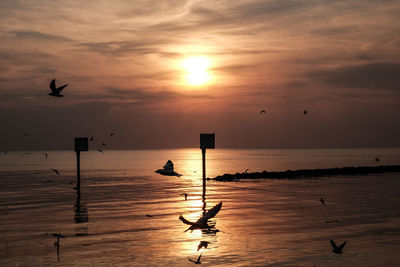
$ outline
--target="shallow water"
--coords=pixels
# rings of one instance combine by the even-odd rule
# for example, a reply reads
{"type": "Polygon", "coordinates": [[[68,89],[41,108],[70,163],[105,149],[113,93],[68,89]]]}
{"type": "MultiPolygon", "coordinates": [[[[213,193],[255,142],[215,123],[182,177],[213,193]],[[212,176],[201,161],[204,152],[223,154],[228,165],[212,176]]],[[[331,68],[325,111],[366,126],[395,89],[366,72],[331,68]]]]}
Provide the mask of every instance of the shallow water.
{"type": "MultiPolygon", "coordinates": [[[[184,232],[187,227],[178,218],[181,212],[188,220],[195,220],[202,214],[201,154],[197,150],[131,151],[82,154],[82,179],[80,200],[74,188],[74,154],[70,152],[50,152],[47,161],[41,152],[7,154],[11,159],[1,158],[0,186],[0,266],[52,266],[57,264],[79,266],[162,266],[168,264],[172,266],[193,266],[187,258],[196,259],[202,253],[202,266],[314,266],[399,266],[400,258],[398,254],[400,238],[400,198],[397,191],[400,185],[400,174],[389,174],[347,177],[343,176],[314,179],[245,181],[228,183],[211,181],[207,183],[206,205],[208,209],[223,200],[222,210],[211,221],[220,232],[214,233],[199,230],[184,232]],[[181,178],[156,175],[153,171],[163,165],[167,159],[174,160],[176,171],[185,175],[181,178]],[[347,239],[347,244],[342,255],[333,254],[329,242],[330,238],[340,243],[347,239]],[[54,245],[55,238],[47,233],[60,233],[67,237],[60,240],[59,263],[54,245]],[[200,240],[210,241],[209,248],[196,252],[200,240]],[[60,177],[47,168],[56,168],[60,170],[60,177]],[[318,200],[323,196],[327,205],[323,207],[318,200]],[[183,191],[189,194],[187,202],[182,195],[183,191]],[[7,169],[10,164],[16,166],[14,171],[7,169]]],[[[381,163],[399,164],[398,150],[351,152],[341,156],[339,149],[326,154],[323,150],[303,152],[253,150],[215,151],[207,153],[209,177],[228,172],[243,171],[250,166],[256,171],[265,169],[274,170],[320,167],[354,166],[354,163],[346,165],[352,159],[360,165],[376,165],[375,157],[381,157],[381,163]],[[296,158],[303,158],[301,162],[294,163],[296,158]],[[280,164],[272,166],[273,159],[280,164]]]]}

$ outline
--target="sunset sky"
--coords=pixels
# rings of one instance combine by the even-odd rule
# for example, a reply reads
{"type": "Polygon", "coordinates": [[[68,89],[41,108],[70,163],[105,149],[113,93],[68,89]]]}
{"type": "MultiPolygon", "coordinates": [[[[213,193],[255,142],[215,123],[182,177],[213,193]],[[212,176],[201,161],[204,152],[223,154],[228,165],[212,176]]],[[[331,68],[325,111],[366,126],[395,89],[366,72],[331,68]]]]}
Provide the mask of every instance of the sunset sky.
{"type": "Polygon", "coordinates": [[[209,1],[171,0],[167,1],[153,0],[66,1],[56,0],[0,0],[0,149],[73,149],[73,137],[94,135],[95,141],[105,140],[111,149],[128,149],[198,147],[200,132],[216,132],[216,148],[300,148],[323,147],[400,147],[400,1],[344,0],[312,0],[308,1],[268,0],[215,0],[209,1]],[[56,78],[57,85],[70,84],[62,91],[64,98],[48,97],[50,80],[56,78]],[[22,135],[27,132],[33,133],[29,138],[22,135]],[[112,141],[108,135],[115,131],[112,141]]]}

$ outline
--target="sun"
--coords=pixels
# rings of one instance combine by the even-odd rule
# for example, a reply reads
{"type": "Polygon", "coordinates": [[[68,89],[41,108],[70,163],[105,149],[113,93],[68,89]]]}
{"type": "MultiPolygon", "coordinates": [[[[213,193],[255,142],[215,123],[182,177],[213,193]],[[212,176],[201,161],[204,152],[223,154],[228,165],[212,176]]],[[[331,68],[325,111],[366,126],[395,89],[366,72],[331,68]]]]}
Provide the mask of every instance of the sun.
{"type": "Polygon", "coordinates": [[[194,86],[198,86],[206,84],[211,80],[211,77],[209,73],[210,62],[208,58],[204,56],[198,56],[194,57],[189,57],[187,58],[183,61],[182,66],[185,71],[185,75],[186,83],[189,85],[194,86]]]}

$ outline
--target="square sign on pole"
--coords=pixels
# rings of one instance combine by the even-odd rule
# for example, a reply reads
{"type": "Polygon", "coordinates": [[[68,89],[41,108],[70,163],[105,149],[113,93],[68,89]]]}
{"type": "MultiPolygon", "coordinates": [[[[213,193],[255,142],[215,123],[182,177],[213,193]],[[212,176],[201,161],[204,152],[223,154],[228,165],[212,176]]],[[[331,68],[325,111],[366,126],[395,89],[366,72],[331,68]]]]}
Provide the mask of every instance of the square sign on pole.
{"type": "Polygon", "coordinates": [[[215,149],[215,133],[211,133],[213,134],[200,134],[200,148],[203,149],[215,149]]]}
{"type": "Polygon", "coordinates": [[[88,138],[86,137],[82,138],[75,138],[75,150],[76,152],[81,151],[88,151],[88,138]]]}

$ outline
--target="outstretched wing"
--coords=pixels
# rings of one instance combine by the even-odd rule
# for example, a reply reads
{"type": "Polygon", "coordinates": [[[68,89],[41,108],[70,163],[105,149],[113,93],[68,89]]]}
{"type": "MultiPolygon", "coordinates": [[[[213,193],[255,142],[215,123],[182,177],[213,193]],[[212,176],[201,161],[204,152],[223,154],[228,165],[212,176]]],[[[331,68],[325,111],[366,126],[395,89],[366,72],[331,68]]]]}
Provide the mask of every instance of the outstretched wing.
{"type": "Polygon", "coordinates": [[[198,219],[197,223],[207,222],[210,219],[216,216],[216,215],[220,210],[222,206],[222,202],[221,202],[215,206],[204,214],[200,219],[198,219]]]}
{"type": "Polygon", "coordinates": [[[202,256],[202,253],[201,253],[197,260],[198,264],[199,263],[202,256]]]}
{"type": "Polygon", "coordinates": [[[53,93],[54,93],[56,89],[55,80],[56,79],[53,79],[50,84],[50,88],[53,93]]]}
{"type": "Polygon", "coordinates": [[[190,259],[187,259],[190,261],[196,263],[194,260],[190,259]]]}
{"type": "Polygon", "coordinates": [[[330,240],[330,243],[333,249],[338,249],[337,245],[336,244],[333,240],[330,240]]]}
{"type": "Polygon", "coordinates": [[[348,242],[346,241],[342,243],[338,248],[340,250],[342,250],[346,244],[348,242]]]}
{"type": "Polygon", "coordinates": [[[194,225],[194,223],[187,220],[181,215],[180,214],[179,218],[182,222],[188,225],[194,225]]]}
{"type": "Polygon", "coordinates": [[[61,86],[56,89],[57,93],[59,93],[69,84],[64,84],[66,85],[61,86]]]}
{"type": "Polygon", "coordinates": [[[171,160],[168,160],[167,162],[163,167],[165,170],[170,171],[172,172],[174,169],[174,168],[173,164],[171,160]]]}

